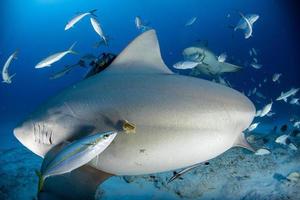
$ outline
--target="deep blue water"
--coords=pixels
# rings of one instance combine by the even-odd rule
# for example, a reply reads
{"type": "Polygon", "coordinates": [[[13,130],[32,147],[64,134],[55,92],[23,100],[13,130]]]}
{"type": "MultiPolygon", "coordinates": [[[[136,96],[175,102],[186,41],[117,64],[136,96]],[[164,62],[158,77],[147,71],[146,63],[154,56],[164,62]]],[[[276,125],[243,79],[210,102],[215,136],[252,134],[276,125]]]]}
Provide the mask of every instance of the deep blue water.
{"type": "MultiPolygon", "coordinates": [[[[236,90],[247,92],[262,83],[262,87],[257,89],[268,98],[254,105],[259,109],[272,99],[273,101],[280,95],[281,91],[286,91],[293,87],[300,87],[299,48],[299,22],[296,5],[292,1],[268,0],[270,1],[251,0],[125,0],[27,0],[1,0],[0,5],[0,66],[4,64],[9,55],[17,49],[19,50],[18,59],[14,60],[9,70],[16,75],[11,84],[0,83],[0,148],[21,146],[13,136],[12,129],[41,103],[64,88],[82,79],[87,70],[79,67],[66,76],[56,80],[48,80],[51,74],[67,65],[77,62],[80,57],[75,55],[69,55],[49,68],[35,69],[34,66],[43,58],[53,53],[68,49],[74,41],[78,41],[75,50],[81,54],[92,53],[97,55],[103,52],[119,53],[129,42],[142,32],[135,28],[134,20],[135,16],[140,16],[153,28],[157,31],[163,58],[166,64],[173,70],[172,65],[182,59],[182,49],[191,46],[196,40],[206,40],[209,48],[218,55],[223,52],[229,54],[229,62],[242,66],[243,70],[225,76],[236,90]],[[105,33],[112,38],[108,47],[102,46],[97,49],[92,47],[95,42],[99,41],[99,37],[94,31],[88,18],[85,18],[68,31],[64,31],[65,24],[78,12],[83,12],[98,8],[96,13],[105,33]],[[237,11],[247,14],[252,13],[258,14],[260,17],[254,25],[253,37],[245,40],[242,31],[233,32],[229,26],[236,25],[240,18],[237,11]],[[263,67],[257,70],[245,64],[251,61],[248,51],[253,47],[259,52],[257,58],[263,67]],[[283,73],[280,84],[271,82],[271,78],[274,73],[283,73]],[[197,21],[190,27],[184,27],[185,22],[193,16],[197,16],[197,21]],[[263,83],[263,78],[268,78],[268,83],[263,83]],[[250,80],[255,79],[255,83],[250,80]]],[[[272,126],[279,122],[285,123],[293,116],[300,116],[300,106],[291,105],[282,101],[274,103],[273,111],[277,113],[274,117],[260,120],[264,123],[272,126]]],[[[259,97],[253,96],[249,98],[255,102],[259,97]]],[[[300,97],[300,93],[295,96],[300,97]]]]}

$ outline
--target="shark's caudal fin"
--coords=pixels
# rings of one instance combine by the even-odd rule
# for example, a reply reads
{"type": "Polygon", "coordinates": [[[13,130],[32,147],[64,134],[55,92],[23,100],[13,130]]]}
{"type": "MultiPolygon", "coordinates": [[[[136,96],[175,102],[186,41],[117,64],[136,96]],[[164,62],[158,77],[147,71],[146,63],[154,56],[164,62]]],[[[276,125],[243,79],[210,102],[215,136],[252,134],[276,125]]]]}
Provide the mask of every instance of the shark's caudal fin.
{"type": "Polygon", "coordinates": [[[136,74],[154,73],[167,74],[172,74],[171,70],[166,66],[161,57],[159,45],[156,34],[154,30],[150,30],[143,33],[130,43],[120,54],[113,62],[109,67],[104,70],[101,74],[124,73],[129,74],[127,73],[136,74]]]}
{"type": "Polygon", "coordinates": [[[240,147],[248,149],[250,151],[255,152],[255,149],[252,147],[250,145],[247,141],[245,137],[244,133],[241,133],[236,139],[235,143],[232,145],[235,147],[240,147]]]}

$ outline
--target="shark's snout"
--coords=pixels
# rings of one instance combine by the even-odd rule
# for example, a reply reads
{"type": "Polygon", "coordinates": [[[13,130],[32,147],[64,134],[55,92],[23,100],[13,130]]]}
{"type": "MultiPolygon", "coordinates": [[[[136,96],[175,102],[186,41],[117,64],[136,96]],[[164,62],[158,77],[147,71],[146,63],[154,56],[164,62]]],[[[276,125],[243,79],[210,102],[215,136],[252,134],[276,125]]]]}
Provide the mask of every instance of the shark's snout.
{"type": "Polygon", "coordinates": [[[31,128],[26,125],[21,125],[17,127],[13,130],[14,135],[19,142],[28,148],[29,148],[28,145],[29,140],[28,142],[28,140],[30,136],[28,136],[32,134],[31,132],[31,128]]]}
{"type": "Polygon", "coordinates": [[[22,143],[22,135],[21,128],[20,127],[16,127],[15,129],[14,127],[13,133],[16,138],[17,140],[18,138],[18,141],[22,143]]]}

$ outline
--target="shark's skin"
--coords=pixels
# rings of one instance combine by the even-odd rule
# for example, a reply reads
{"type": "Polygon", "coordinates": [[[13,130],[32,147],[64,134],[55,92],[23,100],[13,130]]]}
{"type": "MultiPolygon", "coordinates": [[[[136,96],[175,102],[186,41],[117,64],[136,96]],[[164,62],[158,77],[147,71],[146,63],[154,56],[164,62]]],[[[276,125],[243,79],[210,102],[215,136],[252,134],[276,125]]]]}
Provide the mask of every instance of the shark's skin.
{"type": "Polygon", "coordinates": [[[255,108],[251,101],[244,95],[230,88],[211,82],[192,77],[184,76],[172,73],[165,65],[161,58],[158,42],[154,30],[150,30],[137,37],[114,61],[110,66],[100,73],[72,86],[50,99],[33,113],[29,118],[13,131],[17,139],[24,145],[39,156],[44,157],[47,152],[56,145],[96,132],[115,131],[120,132],[108,148],[88,164],[94,168],[110,174],[121,175],[135,175],[162,172],[190,166],[216,157],[234,146],[247,146],[242,131],[248,128],[255,115],[255,108]],[[137,132],[128,134],[123,133],[122,126],[124,120],[135,124],[137,132]],[[47,142],[50,134],[52,143],[47,142]]]}

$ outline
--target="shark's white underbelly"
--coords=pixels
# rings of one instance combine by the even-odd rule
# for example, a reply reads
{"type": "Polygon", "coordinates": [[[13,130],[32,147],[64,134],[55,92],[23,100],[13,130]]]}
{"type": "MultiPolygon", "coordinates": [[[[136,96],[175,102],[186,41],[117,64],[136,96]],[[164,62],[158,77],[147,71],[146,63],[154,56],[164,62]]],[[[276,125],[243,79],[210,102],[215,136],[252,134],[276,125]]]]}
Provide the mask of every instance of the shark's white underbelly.
{"type": "MultiPolygon", "coordinates": [[[[132,175],[161,172],[188,166],[211,159],[231,148],[238,135],[251,124],[255,111],[252,104],[240,94],[231,89],[202,80],[174,76],[167,76],[163,78],[155,77],[145,82],[145,77],[129,77],[120,81],[117,88],[110,87],[110,83],[104,80],[104,84],[97,89],[99,95],[92,98],[86,97],[85,108],[74,109],[76,114],[79,118],[98,118],[97,131],[107,131],[111,129],[118,129],[119,121],[126,120],[136,124],[136,133],[126,134],[121,132],[110,146],[89,164],[100,170],[114,174],[123,175],[132,175]],[[131,87],[139,82],[139,89],[131,87]],[[93,117],[88,115],[94,111],[93,117]],[[181,93],[183,87],[186,93],[181,93]]],[[[85,91],[93,95],[95,87],[85,91]]]]}

